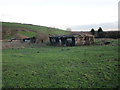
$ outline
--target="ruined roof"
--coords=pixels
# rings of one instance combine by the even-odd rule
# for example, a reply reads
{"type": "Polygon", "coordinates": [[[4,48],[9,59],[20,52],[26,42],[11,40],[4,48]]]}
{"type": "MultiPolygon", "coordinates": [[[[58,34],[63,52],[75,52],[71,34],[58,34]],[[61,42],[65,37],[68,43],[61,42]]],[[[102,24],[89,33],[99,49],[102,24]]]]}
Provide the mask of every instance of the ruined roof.
{"type": "Polygon", "coordinates": [[[63,37],[61,38],[68,37],[66,38],[74,37],[74,35],[54,35],[52,36],[48,36],[51,37],[56,38],[60,38],[63,37]]]}
{"type": "Polygon", "coordinates": [[[77,35],[53,35],[48,37],[57,38],[66,38],[64,37],[69,38],[76,37],[74,38],[79,37],[94,37],[94,35],[86,34],[81,34],[77,35]]]}
{"type": "Polygon", "coordinates": [[[86,31],[87,32],[79,31],[81,32],[76,32],[74,31],[70,33],[73,35],[82,35],[87,34],[91,35],[91,33],[86,31]]]}

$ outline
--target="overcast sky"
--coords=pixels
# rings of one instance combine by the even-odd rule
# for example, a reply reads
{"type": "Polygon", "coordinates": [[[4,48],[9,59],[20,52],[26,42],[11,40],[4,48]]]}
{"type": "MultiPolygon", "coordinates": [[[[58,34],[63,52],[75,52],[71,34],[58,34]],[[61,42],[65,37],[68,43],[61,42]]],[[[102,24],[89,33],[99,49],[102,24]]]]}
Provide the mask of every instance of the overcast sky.
{"type": "Polygon", "coordinates": [[[0,21],[13,22],[25,23],[38,25],[47,26],[57,27],[60,28],[65,29],[68,27],[76,25],[96,24],[113,22],[118,21],[118,1],[120,0],[0,0],[0,21]]]}

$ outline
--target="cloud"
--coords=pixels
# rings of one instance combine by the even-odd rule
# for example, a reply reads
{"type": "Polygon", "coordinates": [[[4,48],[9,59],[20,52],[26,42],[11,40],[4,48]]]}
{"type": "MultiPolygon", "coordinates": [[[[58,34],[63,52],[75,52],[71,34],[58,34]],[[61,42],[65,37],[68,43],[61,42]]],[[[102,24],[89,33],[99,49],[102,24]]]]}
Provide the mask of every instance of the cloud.
{"type": "Polygon", "coordinates": [[[113,22],[117,20],[118,11],[117,8],[117,0],[2,0],[0,4],[0,14],[3,19],[3,21],[12,22],[17,22],[24,23],[41,25],[46,26],[65,27],[62,29],[64,29],[73,25],[78,25],[93,24],[107,22],[113,22]],[[6,17],[5,15],[6,13],[6,17]]]}
{"type": "Polygon", "coordinates": [[[96,31],[99,27],[102,27],[104,31],[111,30],[118,30],[118,22],[116,21],[117,22],[112,22],[108,23],[110,22],[106,23],[95,24],[83,25],[71,26],[71,28],[74,32],[74,30],[80,31],[85,30],[90,31],[93,27],[96,31]]]}

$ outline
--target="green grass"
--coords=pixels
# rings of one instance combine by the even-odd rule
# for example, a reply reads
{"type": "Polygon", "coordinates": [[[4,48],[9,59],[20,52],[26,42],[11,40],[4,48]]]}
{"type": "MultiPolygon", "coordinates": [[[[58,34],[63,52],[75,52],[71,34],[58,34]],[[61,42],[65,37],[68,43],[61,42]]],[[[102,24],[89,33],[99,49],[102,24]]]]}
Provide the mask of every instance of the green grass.
{"type": "Polygon", "coordinates": [[[36,36],[38,34],[35,32],[29,32],[19,31],[18,33],[22,35],[24,35],[30,37],[36,36]]]}
{"type": "Polygon", "coordinates": [[[3,52],[3,88],[10,88],[8,87],[15,88],[63,88],[61,87],[68,88],[115,88],[119,86],[118,81],[118,75],[119,77],[118,70],[118,48],[115,44],[115,46],[90,46],[70,47],[49,47],[33,48],[13,49],[4,49],[3,52]]]}
{"type": "Polygon", "coordinates": [[[29,30],[29,31],[32,30],[36,31],[38,32],[23,32],[23,31],[17,33],[21,33],[22,35],[26,35],[30,37],[32,37],[32,36],[37,34],[35,33],[39,32],[39,31],[44,33],[47,34],[51,34],[55,35],[53,34],[57,35],[61,34],[59,35],[69,34],[69,32],[65,31],[64,30],[55,28],[43,26],[34,25],[28,24],[15,23],[9,22],[2,22],[2,26],[10,29],[13,30],[21,29],[22,30],[22,29],[29,30]]]}

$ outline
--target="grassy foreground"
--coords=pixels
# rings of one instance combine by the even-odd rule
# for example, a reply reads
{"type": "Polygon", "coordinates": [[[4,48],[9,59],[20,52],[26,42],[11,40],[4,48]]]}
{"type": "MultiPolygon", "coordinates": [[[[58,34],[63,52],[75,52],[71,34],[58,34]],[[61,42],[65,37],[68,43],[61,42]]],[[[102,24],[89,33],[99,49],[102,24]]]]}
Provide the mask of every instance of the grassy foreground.
{"type": "Polygon", "coordinates": [[[3,50],[3,88],[63,88],[61,87],[68,88],[104,88],[115,88],[119,86],[118,81],[118,47],[116,46],[83,46],[79,47],[48,47],[34,48],[14,49],[9,49],[3,50]]]}

